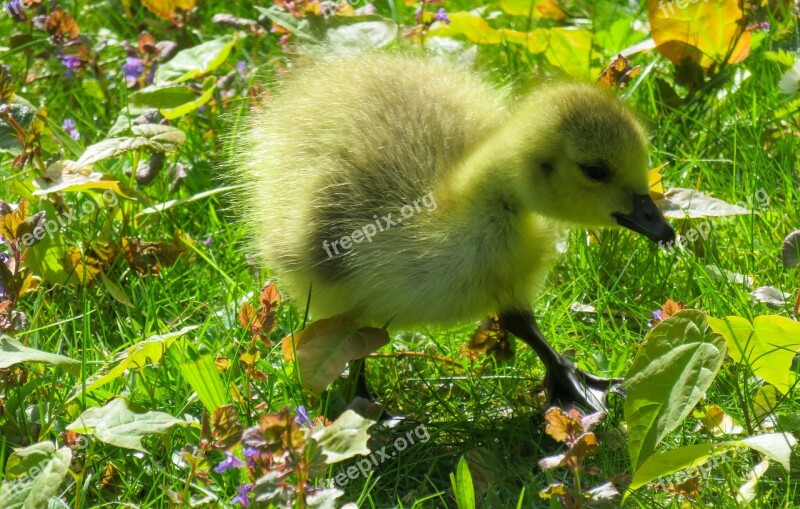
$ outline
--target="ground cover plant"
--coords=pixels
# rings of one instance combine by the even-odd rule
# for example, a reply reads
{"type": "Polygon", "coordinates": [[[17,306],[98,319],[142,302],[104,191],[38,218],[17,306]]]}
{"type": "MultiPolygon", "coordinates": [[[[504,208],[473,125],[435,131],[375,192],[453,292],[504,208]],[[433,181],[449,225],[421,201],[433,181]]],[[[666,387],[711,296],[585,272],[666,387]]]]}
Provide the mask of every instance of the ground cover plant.
{"type": "Polygon", "coordinates": [[[794,507],[800,505],[796,436],[800,431],[798,390],[800,214],[800,163],[800,3],[788,0],[603,2],[548,0],[357,2],[230,2],[183,0],[61,1],[17,0],[3,3],[0,30],[0,507],[576,507],[601,506],[650,507],[794,507]],[[535,354],[515,341],[490,318],[452,328],[376,329],[341,320],[308,320],[304,302],[287,301],[269,271],[248,257],[235,200],[238,182],[226,178],[237,132],[253,111],[267,106],[274,83],[314,52],[351,52],[376,49],[436,52],[519,92],[562,74],[610,88],[636,107],[651,129],[651,193],[680,235],[676,244],[652,246],[625,231],[571,231],[536,307],[544,335],[588,370],[606,376],[625,376],[626,399],[614,396],[607,414],[548,407],[542,394],[530,390],[544,375],[535,354]],[[380,412],[370,401],[352,399],[348,380],[339,378],[348,361],[377,349],[366,362],[371,388],[397,419],[375,422],[380,412]]]}

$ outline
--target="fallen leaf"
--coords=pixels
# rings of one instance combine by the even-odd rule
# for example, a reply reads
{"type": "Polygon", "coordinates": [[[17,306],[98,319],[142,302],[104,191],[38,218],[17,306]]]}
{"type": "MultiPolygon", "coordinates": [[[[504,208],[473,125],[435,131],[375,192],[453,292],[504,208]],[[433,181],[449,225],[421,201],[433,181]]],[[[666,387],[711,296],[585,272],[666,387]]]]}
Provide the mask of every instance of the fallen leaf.
{"type": "Polygon", "coordinates": [[[704,427],[715,437],[720,437],[728,435],[736,435],[744,433],[744,428],[718,406],[713,405],[707,408],[703,422],[704,427]]]}
{"type": "Polygon", "coordinates": [[[296,357],[302,386],[316,393],[322,393],[332,381],[339,377],[349,361],[362,358],[372,353],[389,342],[389,336],[385,330],[372,327],[359,328],[355,322],[347,318],[337,317],[316,321],[304,329],[282,339],[282,348],[285,360],[290,361],[296,357]]]}
{"type": "Polygon", "coordinates": [[[742,61],[749,55],[751,36],[745,25],[746,19],[738,0],[716,0],[708,2],[691,2],[681,8],[678,2],[648,0],[647,5],[652,36],[660,53],[672,61],[676,66],[688,61],[695,63],[704,69],[709,69],[712,65],[724,62],[735,63],[742,61]]]}
{"type": "Polygon", "coordinates": [[[751,214],[751,211],[738,205],[731,204],[722,200],[710,197],[696,190],[677,188],[672,188],[664,193],[664,197],[656,202],[666,218],[674,219],[691,219],[711,217],[720,217],[751,214]]]}
{"type": "Polygon", "coordinates": [[[132,269],[142,276],[152,275],[159,276],[162,268],[172,266],[182,254],[189,251],[185,243],[191,241],[183,234],[177,231],[172,242],[145,241],[139,238],[123,237],[122,242],[125,257],[132,269]]]}

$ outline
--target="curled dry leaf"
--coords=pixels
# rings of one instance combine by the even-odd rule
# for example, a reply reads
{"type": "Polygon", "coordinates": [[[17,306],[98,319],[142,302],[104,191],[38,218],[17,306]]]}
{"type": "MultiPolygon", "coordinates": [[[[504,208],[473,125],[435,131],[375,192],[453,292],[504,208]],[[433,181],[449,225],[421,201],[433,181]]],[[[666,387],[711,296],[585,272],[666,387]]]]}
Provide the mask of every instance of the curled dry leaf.
{"type": "Polygon", "coordinates": [[[229,448],[240,442],[243,431],[242,425],[238,422],[238,415],[233,405],[227,405],[218,408],[212,412],[210,420],[211,430],[211,444],[214,448],[224,450],[229,448]]]}
{"type": "Polygon", "coordinates": [[[744,428],[718,406],[712,405],[707,410],[703,422],[704,427],[715,437],[719,437],[729,435],[736,435],[744,433],[744,428]]]}
{"type": "Polygon", "coordinates": [[[560,407],[552,407],[546,411],[544,419],[546,424],[545,433],[553,438],[556,442],[566,442],[569,444],[573,443],[583,432],[583,427],[581,421],[581,416],[579,411],[575,409],[571,409],[566,413],[560,407]]]}
{"type": "Polygon", "coordinates": [[[187,251],[186,243],[192,241],[181,232],[176,232],[173,242],[145,241],[139,238],[125,237],[121,240],[125,257],[132,269],[142,276],[150,275],[159,276],[162,268],[171,266],[176,262],[179,256],[187,251]]]}
{"type": "Polygon", "coordinates": [[[598,78],[597,83],[606,88],[617,88],[621,89],[626,87],[630,82],[641,70],[640,66],[632,67],[630,61],[624,55],[620,54],[613,59],[609,66],[604,69],[598,78]]]}
{"type": "Polygon", "coordinates": [[[239,322],[244,328],[248,330],[253,339],[260,339],[270,346],[274,344],[269,340],[268,335],[274,330],[277,325],[277,308],[280,306],[281,298],[276,286],[270,282],[265,285],[259,296],[259,308],[257,309],[247,301],[241,306],[238,317],[239,322]]]}
{"type": "Polygon", "coordinates": [[[143,5],[161,19],[168,21],[176,21],[181,13],[188,12],[195,8],[196,0],[142,0],[143,5]]]}
{"type": "Polygon", "coordinates": [[[62,43],[77,38],[80,34],[80,30],[76,21],[70,14],[66,12],[60,7],[58,7],[45,19],[45,28],[58,43],[62,43]]]}
{"type": "Polygon", "coordinates": [[[501,327],[496,316],[491,316],[478,327],[473,333],[468,344],[466,346],[465,352],[468,357],[474,359],[481,355],[491,355],[498,361],[506,360],[511,358],[515,355],[514,342],[509,339],[509,333],[501,327]]]}

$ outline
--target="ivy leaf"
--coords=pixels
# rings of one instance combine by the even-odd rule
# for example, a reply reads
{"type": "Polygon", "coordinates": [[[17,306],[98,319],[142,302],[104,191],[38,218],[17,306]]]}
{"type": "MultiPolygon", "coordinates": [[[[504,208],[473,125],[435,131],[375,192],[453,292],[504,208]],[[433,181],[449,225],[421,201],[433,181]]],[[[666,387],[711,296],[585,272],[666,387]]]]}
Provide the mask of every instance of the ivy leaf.
{"type": "Polygon", "coordinates": [[[729,346],[728,354],[738,363],[747,362],[754,374],[771,384],[784,394],[791,388],[793,376],[791,370],[792,360],[800,348],[800,323],[785,317],[774,315],[764,315],[755,318],[753,324],[744,318],[737,316],[729,316],[724,319],[710,318],[708,320],[713,329],[724,336],[729,346]]]}
{"type": "Polygon", "coordinates": [[[339,377],[348,361],[361,358],[375,351],[389,342],[388,333],[383,329],[368,327],[359,328],[355,322],[349,319],[340,317],[319,320],[302,330],[281,340],[285,360],[290,361],[296,357],[303,387],[317,393],[322,393],[332,381],[339,377]]]}
{"type": "Polygon", "coordinates": [[[627,394],[624,411],[629,431],[629,452],[632,464],[637,470],[667,433],[679,425],[692,410],[713,381],[725,357],[726,345],[721,335],[711,330],[704,314],[695,310],[684,310],[664,320],[648,333],[628,373],[624,384],[627,394]]]}
{"type": "Polygon", "coordinates": [[[375,421],[364,418],[352,410],[348,409],[331,424],[313,433],[312,437],[319,443],[326,457],[325,462],[329,464],[339,462],[357,455],[365,455],[371,452],[367,444],[369,437],[367,431],[370,426],[374,425],[375,421]]]}
{"type": "Polygon", "coordinates": [[[206,42],[178,52],[173,58],[157,68],[154,81],[156,85],[168,83],[180,83],[210,72],[216,69],[226,60],[234,46],[235,41],[234,37],[226,36],[206,42]]]}
{"type": "Polygon", "coordinates": [[[169,126],[157,124],[146,124],[142,125],[135,125],[131,127],[134,137],[122,137],[106,139],[96,144],[89,146],[75,164],[75,168],[80,169],[105,159],[121,155],[131,151],[144,150],[169,153],[176,152],[186,139],[185,134],[179,129],[169,126]]]}
{"type": "Polygon", "coordinates": [[[144,413],[134,413],[128,408],[126,399],[118,398],[101,407],[93,407],[86,410],[71,424],[66,428],[77,433],[92,435],[102,442],[123,448],[147,452],[140,440],[147,435],[164,435],[170,431],[173,426],[188,423],[163,412],[151,411],[144,413]]]}
{"type": "Polygon", "coordinates": [[[47,508],[51,498],[57,494],[62,483],[67,476],[72,456],[72,450],[68,447],[57,448],[52,442],[41,442],[33,445],[15,450],[11,453],[6,464],[5,478],[0,489],[0,509],[30,509],[47,508]]]}
{"type": "Polygon", "coordinates": [[[76,376],[80,373],[81,361],[27,347],[12,337],[6,336],[0,336],[0,369],[4,369],[16,364],[23,363],[45,363],[55,365],[69,373],[76,376]]]}

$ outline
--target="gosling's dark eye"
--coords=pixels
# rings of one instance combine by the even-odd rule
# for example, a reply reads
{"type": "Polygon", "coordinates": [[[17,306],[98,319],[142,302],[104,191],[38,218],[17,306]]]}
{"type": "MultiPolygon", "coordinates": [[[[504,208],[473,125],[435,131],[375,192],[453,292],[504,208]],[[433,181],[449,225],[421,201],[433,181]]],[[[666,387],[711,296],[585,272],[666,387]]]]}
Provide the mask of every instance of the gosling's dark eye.
{"type": "Polygon", "coordinates": [[[584,165],[581,165],[581,169],[588,178],[600,182],[605,182],[610,180],[611,174],[607,167],[601,164],[588,164],[584,165]]]}

